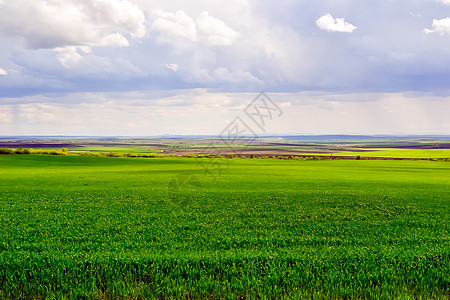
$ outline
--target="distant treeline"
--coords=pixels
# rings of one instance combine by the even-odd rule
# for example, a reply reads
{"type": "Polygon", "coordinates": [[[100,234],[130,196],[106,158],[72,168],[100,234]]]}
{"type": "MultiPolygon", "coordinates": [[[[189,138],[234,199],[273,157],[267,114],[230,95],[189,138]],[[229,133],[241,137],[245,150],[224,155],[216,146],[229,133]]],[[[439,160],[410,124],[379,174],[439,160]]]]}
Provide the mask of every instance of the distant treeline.
{"type": "Polygon", "coordinates": [[[32,148],[0,148],[0,154],[37,154],[58,155],[68,155],[68,149],[66,148],[59,149],[45,150],[36,150],[32,148]]]}

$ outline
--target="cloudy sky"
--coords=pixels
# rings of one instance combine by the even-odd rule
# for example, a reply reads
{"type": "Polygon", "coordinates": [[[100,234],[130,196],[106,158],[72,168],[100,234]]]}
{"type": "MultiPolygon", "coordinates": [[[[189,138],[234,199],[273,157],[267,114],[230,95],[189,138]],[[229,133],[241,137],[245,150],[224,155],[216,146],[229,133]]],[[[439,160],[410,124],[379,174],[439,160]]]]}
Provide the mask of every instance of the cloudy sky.
{"type": "Polygon", "coordinates": [[[284,112],[265,125],[265,133],[319,134],[450,134],[450,0],[287,0],[279,1],[257,0],[151,0],[0,0],[0,135],[118,135],[147,136],[165,134],[218,134],[238,116],[245,120],[244,108],[263,90],[284,112]]]}

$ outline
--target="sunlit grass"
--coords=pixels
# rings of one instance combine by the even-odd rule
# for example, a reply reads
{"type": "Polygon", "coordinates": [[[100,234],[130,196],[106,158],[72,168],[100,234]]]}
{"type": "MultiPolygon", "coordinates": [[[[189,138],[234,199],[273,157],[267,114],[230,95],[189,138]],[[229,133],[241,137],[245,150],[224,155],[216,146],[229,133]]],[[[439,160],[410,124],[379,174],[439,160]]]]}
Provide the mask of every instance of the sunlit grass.
{"type": "Polygon", "coordinates": [[[336,153],[332,155],[349,156],[373,157],[410,158],[421,158],[425,159],[432,158],[450,158],[450,149],[397,149],[385,148],[375,149],[357,149],[360,150],[364,150],[364,152],[346,152],[336,153]]]}
{"type": "Polygon", "coordinates": [[[3,155],[0,161],[0,298],[78,298],[128,298],[283,298],[446,298],[449,292],[450,256],[450,165],[445,162],[419,161],[302,161],[241,159],[199,160],[229,162],[228,170],[211,169],[214,178],[204,172],[197,159],[173,158],[124,158],[30,155],[3,155]],[[167,189],[173,177],[194,176],[200,185],[180,185],[178,190],[167,189]]]}

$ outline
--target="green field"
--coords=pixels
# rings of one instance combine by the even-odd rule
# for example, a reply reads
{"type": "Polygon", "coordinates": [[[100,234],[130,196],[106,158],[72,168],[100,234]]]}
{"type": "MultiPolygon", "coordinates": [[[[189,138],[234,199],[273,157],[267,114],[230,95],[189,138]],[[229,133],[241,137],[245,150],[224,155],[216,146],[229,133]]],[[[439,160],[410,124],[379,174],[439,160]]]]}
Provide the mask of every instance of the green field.
{"type": "Polygon", "coordinates": [[[153,150],[145,147],[141,147],[132,145],[126,146],[99,146],[94,146],[75,147],[71,147],[68,149],[72,152],[87,152],[85,151],[94,152],[105,152],[126,153],[152,153],[157,152],[157,150],[153,150]]]}
{"type": "Polygon", "coordinates": [[[372,157],[392,158],[419,159],[437,159],[450,158],[450,149],[391,149],[382,148],[378,149],[359,149],[367,152],[344,152],[333,154],[339,156],[349,156],[372,157]]]}
{"type": "Polygon", "coordinates": [[[365,160],[305,161],[241,159],[225,160],[174,158],[124,158],[34,155],[0,155],[0,299],[47,298],[142,298],[217,299],[314,298],[449,299],[450,288],[450,164],[446,162],[422,161],[369,161],[365,160]],[[229,164],[228,169],[220,172],[215,167],[217,161],[229,164]],[[205,173],[199,161],[212,170],[214,178],[205,173]],[[174,178],[180,185],[173,186],[174,178]]]}

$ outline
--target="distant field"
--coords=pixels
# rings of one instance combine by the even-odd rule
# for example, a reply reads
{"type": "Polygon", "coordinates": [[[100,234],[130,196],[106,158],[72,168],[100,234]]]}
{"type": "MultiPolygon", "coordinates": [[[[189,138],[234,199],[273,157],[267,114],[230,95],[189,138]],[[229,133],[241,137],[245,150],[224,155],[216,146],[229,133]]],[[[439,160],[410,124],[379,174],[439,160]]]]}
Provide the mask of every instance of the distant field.
{"type": "Polygon", "coordinates": [[[356,156],[358,155],[362,157],[371,157],[404,158],[422,158],[426,159],[431,158],[450,158],[450,149],[367,149],[360,149],[362,150],[367,150],[363,152],[343,152],[336,154],[343,156],[356,156]]]}
{"type": "Polygon", "coordinates": [[[248,159],[222,160],[171,158],[122,158],[34,155],[0,155],[0,298],[159,298],[237,299],[242,298],[381,298],[448,299],[450,290],[450,164],[445,162],[421,161],[369,161],[361,160],[309,161],[265,160],[248,159]],[[230,167],[219,172],[213,165],[206,165],[215,177],[204,174],[204,168],[198,162],[228,162],[230,167]]]}
{"type": "Polygon", "coordinates": [[[130,154],[144,154],[153,153],[169,155],[230,155],[264,157],[292,156],[301,157],[310,155],[327,156],[335,158],[339,157],[343,159],[355,157],[367,158],[400,159],[450,159],[450,140],[444,139],[410,139],[400,138],[396,139],[348,140],[326,140],[312,141],[288,140],[281,138],[261,138],[254,140],[240,139],[229,145],[226,140],[217,138],[173,139],[150,139],[127,138],[83,139],[62,139],[50,138],[48,139],[28,139],[0,140],[0,148],[25,148],[44,149],[67,148],[71,154],[82,153],[115,153],[123,155],[130,154]]]}
{"type": "Polygon", "coordinates": [[[88,151],[91,152],[106,152],[127,153],[155,153],[159,151],[160,150],[151,149],[146,147],[140,146],[135,146],[131,145],[126,147],[122,146],[102,146],[98,145],[100,146],[95,146],[73,147],[68,147],[69,151],[74,152],[80,152],[78,151],[84,152],[88,151]]]}

